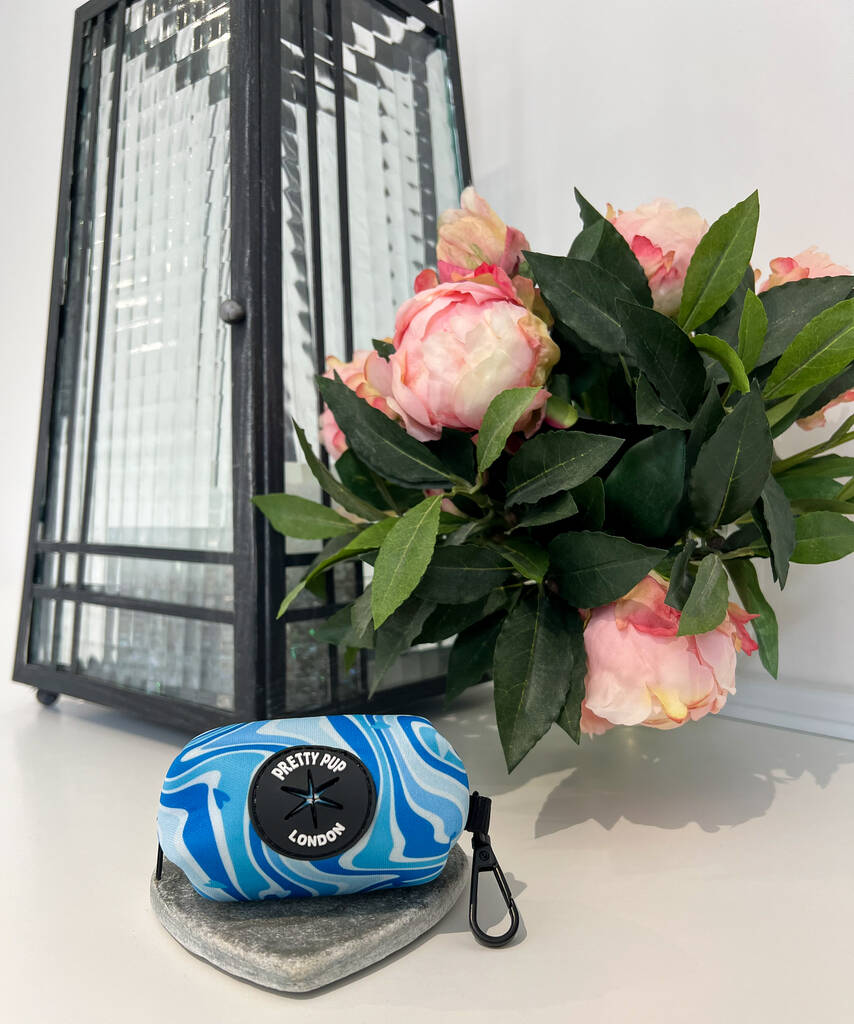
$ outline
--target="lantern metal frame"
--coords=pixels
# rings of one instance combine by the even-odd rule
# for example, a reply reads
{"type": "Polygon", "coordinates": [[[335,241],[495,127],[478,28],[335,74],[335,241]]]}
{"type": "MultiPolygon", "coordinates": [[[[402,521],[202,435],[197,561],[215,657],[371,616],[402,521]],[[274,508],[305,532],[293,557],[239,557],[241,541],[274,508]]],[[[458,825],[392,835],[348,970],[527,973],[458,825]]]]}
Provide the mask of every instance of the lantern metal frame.
{"type": "MultiPolygon", "coordinates": [[[[283,540],[249,501],[254,494],[284,491],[285,443],[282,331],[279,0],[233,0],[230,10],[231,296],[239,305],[223,316],[231,325],[233,485],[233,551],[225,552],[85,542],[93,481],[107,273],[101,273],[98,336],[95,352],[92,415],[85,472],[81,542],[47,541],[39,537],[48,480],[48,460],[71,220],[71,194],[85,25],[94,20],[96,32],[103,33],[105,12],[116,11],[117,42],[108,153],[104,267],[108,266],[115,179],[122,41],[127,0],[89,0],[75,14],[63,142],[42,401],[27,555],[13,679],[37,687],[43,704],[62,693],[137,713],[153,721],[191,730],[283,714],[275,695],[286,688],[285,629],[275,614],[284,596],[286,566],[308,565],[314,555],[286,554],[283,540]],[[27,657],[33,603],[38,597],[73,603],[78,635],[80,604],[93,604],[233,625],[234,650],[234,705],[231,711],[169,696],[134,690],[75,671],[31,662],[27,657]],[[95,592],[61,583],[50,586],[34,582],[37,555],[49,553],[82,557],[100,555],[233,565],[235,606],[232,611],[95,592]]],[[[315,0],[300,0],[304,34],[315,335],[318,365],[324,362],[320,209],[313,32],[315,0]]],[[[347,354],[353,353],[343,49],[342,0],[328,0],[334,58],[339,222],[347,354]]],[[[453,2],[429,5],[421,0],[373,0],[396,15],[416,17],[430,34],[444,38],[462,182],[471,180],[453,2]]],[[[380,712],[441,691],[441,676],[379,692],[369,707],[380,712]]],[[[341,712],[366,706],[364,652],[361,695],[342,700],[338,691],[338,663],[334,648],[329,649],[330,703],[311,713],[341,712]]],[[[323,606],[289,611],[289,622],[322,617],[341,607],[333,601],[323,606]]]]}

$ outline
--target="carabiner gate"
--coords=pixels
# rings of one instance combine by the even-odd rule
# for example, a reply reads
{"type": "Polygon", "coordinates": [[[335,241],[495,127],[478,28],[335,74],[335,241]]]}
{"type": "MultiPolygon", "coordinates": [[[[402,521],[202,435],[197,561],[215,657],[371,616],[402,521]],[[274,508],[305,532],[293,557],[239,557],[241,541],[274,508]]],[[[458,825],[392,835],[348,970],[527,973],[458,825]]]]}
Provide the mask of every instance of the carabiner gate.
{"type": "Polygon", "coordinates": [[[487,946],[498,947],[505,945],[516,935],[520,921],[520,916],[504,874],[491,846],[491,842],[487,831],[489,823],[491,801],[475,792],[472,795],[467,829],[472,831],[472,848],[473,854],[469,909],[469,923],[471,931],[480,942],[487,946]],[[480,875],[484,872],[493,872],[510,917],[510,923],[506,931],[499,935],[491,935],[481,928],[477,919],[478,885],[480,875]]]}

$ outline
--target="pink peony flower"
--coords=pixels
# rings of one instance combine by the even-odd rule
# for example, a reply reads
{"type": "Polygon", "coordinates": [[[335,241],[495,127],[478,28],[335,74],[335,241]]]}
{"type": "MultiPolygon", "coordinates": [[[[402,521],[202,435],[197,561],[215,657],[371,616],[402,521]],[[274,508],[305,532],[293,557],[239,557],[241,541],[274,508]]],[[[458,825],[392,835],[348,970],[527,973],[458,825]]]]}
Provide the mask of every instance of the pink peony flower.
{"type": "MultiPolygon", "coordinates": [[[[379,409],[392,419],[398,418],[387,400],[391,385],[391,371],[388,363],[374,350],[356,350],[350,362],[343,362],[333,356],[327,356],[325,377],[333,379],[336,372],[345,385],[375,408],[379,409]]],[[[347,442],[330,409],[325,405],[320,418],[321,440],[331,458],[336,459],[347,449],[347,442]]]]}
{"type": "Polygon", "coordinates": [[[477,194],[473,187],[469,186],[462,192],[460,209],[446,211],[439,217],[437,253],[439,277],[442,282],[452,280],[454,273],[471,271],[483,264],[497,265],[509,276],[513,277],[519,266],[522,250],[530,247],[522,232],[505,224],[484,199],[477,194]]]}
{"type": "Polygon", "coordinates": [[[629,244],[647,276],[656,311],[673,317],[679,310],[686,271],[697,246],[708,229],[708,224],[697,211],[689,207],[678,208],[672,201],[660,199],[629,211],[616,212],[608,203],[607,217],[629,244]]]}
{"type": "MultiPolygon", "coordinates": [[[[420,440],[438,439],[443,427],[477,431],[490,401],[505,388],[542,386],[559,357],[558,348],[550,338],[546,324],[523,305],[506,273],[497,267],[483,266],[465,278],[423,289],[399,308],[393,342],[396,350],[389,360],[392,376],[389,406],[401,416],[408,432],[420,440]]],[[[549,393],[541,389],[515,427],[530,436],[541,424],[549,393]]]]}
{"type": "Polygon", "coordinates": [[[581,730],[590,735],[601,734],[615,725],[645,725],[664,729],[675,728],[689,719],[697,720],[722,708],[729,694],[735,692],[736,652],[743,651],[750,655],[758,646],[746,630],[744,624],[755,617],[731,602],[726,619],[715,629],[697,636],[676,636],[681,613],[663,603],[668,589],[661,578],[651,573],[620,601],[592,610],[584,635],[588,664],[586,695],[582,705],[581,730]]]}
{"type": "Polygon", "coordinates": [[[844,266],[834,264],[826,253],[818,251],[817,247],[812,246],[794,257],[782,257],[771,260],[770,265],[771,272],[768,279],[757,289],[761,292],[788,282],[807,278],[830,277],[849,275],[853,272],[844,266]]]}

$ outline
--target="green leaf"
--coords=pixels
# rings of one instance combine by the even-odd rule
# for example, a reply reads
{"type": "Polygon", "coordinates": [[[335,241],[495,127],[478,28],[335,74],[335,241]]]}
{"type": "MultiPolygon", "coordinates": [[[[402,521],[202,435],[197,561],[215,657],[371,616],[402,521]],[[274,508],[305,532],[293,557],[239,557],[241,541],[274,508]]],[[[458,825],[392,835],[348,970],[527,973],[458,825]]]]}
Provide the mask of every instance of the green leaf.
{"type": "Polygon", "coordinates": [[[379,548],[397,521],[391,518],[386,518],[369,526],[336,550],[328,554],[323,558],[315,561],[303,579],[287,595],[282,602],[277,614],[277,618],[282,617],[298,595],[308,585],[335,564],[353,557],[363,552],[379,548]]]}
{"type": "Polygon", "coordinates": [[[640,441],[626,452],[606,479],[604,487],[608,516],[621,531],[644,540],[657,540],[671,532],[674,514],[681,501],[685,485],[685,433],[678,430],[664,430],[640,441]]]}
{"type": "Polygon", "coordinates": [[[470,687],[480,682],[491,673],[496,643],[504,620],[504,612],[497,612],[459,632],[450,653],[446,678],[446,703],[450,702],[470,687]]]}
{"type": "Polygon", "coordinates": [[[692,422],[686,450],[686,466],[690,472],[696,462],[700,449],[713,434],[724,418],[725,411],[716,387],[710,387],[697,413],[692,422]]]}
{"type": "MultiPolygon", "coordinates": [[[[696,348],[708,354],[723,366],[733,386],[744,394],[750,390],[750,385],[745,368],[739,356],[724,340],[708,334],[695,334],[692,339],[696,348]]],[[[749,291],[747,295],[753,295],[749,291]]]]}
{"type": "Polygon", "coordinates": [[[622,439],[577,431],[540,433],[524,443],[508,463],[506,505],[532,503],[559,491],[565,491],[579,485],[592,476],[607,463],[623,443],[622,439]]]}
{"type": "Polygon", "coordinates": [[[328,506],[294,495],[280,493],[255,496],[252,500],[268,520],[273,529],[286,536],[304,539],[320,539],[352,533],[354,529],[353,522],[343,517],[328,506]]]}
{"type": "Polygon", "coordinates": [[[491,466],[504,450],[508,439],[516,424],[540,389],[536,387],[507,389],[494,397],[488,406],[483,418],[477,441],[477,465],[481,473],[491,466]]]}
{"type": "MultiPolygon", "coordinates": [[[[762,549],[765,543],[760,529],[755,520],[739,527],[726,537],[721,548],[721,553],[730,553],[735,552],[742,548],[762,549]]],[[[766,547],[762,552],[762,557],[771,557],[766,547]]]]}
{"type": "Polygon", "coordinates": [[[679,623],[677,635],[682,636],[706,633],[716,628],[726,617],[728,606],[728,590],[727,579],[723,563],[719,555],[711,553],[700,562],[692,589],[684,605],[679,623]]]}
{"type": "Polygon", "coordinates": [[[353,533],[332,538],[325,543],[308,567],[306,574],[290,594],[286,595],[277,614],[277,618],[281,617],[293,601],[303,590],[307,590],[321,601],[325,598],[326,588],[325,581],[318,577],[314,577],[313,570],[322,563],[331,558],[351,541],[356,534],[353,533]]]}
{"type": "Polygon", "coordinates": [[[556,721],[557,725],[564,730],[576,744],[580,743],[580,727],[581,707],[585,694],[585,679],[587,671],[587,660],[583,637],[583,625],[582,620],[576,609],[568,609],[563,621],[566,634],[566,654],[567,669],[570,679],[570,685],[566,701],[556,721]]]}
{"type": "Polygon", "coordinates": [[[752,291],[748,290],[745,294],[743,306],[738,329],[738,353],[745,372],[749,374],[756,366],[765,342],[768,326],[768,317],[761,299],[752,291]]]}
{"type": "Polygon", "coordinates": [[[630,542],[624,538],[591,531],[566,532],[555,538],[549,546],[551,569],[563,597],[574,607],[597,607],[618,599],[630,591],[661,559],[666,553],[665,549],[648,547],[630,542]]]}
{"type": "Polygon", "coordinates": [[[805,564],[817,564],[836,560],[846,556],[854,551],[854,523],[840,513],[827,511],[818,511],[796,517],[796,543],[790,561],[805,564]]]}
{"type": "Polygon", "coordinates": [[[375,632],[373,626],[372,601],[372,593],[373,587],[371,583],[351,605],[351,631],[345,639],[347,646],[372,649],[374,645],[375,632]]]}
{"type": "Polygon", "coordinates": [[[408,435],[403,428],[372,407],[342,383],[336,374],[334,381],[320,376],[317,383],[322,396],[334,415],[349,444],[360,458],[379,475],[400,485],[425,488],[447,487],[449,477],[435,456],[425,446],[408,435]]]}
{"type": "Polygon", "coordinates": [[[781,401],[768,410],[768,418],[773,427],[773,435],[778,436],[797,420],[814,414],[843,393],[854,388],[854,364],[851,364],[840,373],[832,377],[827,381],[781,401]]]}
{"type": "Polygon", "coordinates": [[[725,416],[711,437],[701,448],[691,475],[690,488],[691,504],[701,527],[714,527],[732,522],[751,508],[761,493],[769,474],[772,456],[772,444],[761,395],[755,386],[751,392],[740,399],[732,412],[725,416]]]}
{"type": "MultiPolygon", "coordinates": [[[[573,526],[578,529],[586,529],[596,531],[601,530],[605,520],[605,500],[604,483],[600,477],[594,476],[572,490],[571,495],[577,505],[578,513],[578,518],[573,526]]],[[[539,507],[544,506],[544,501],[539,507]]]]}
{"type": "Polygon", "coordinates": [[[545,301],[557,321],[575,333],[590,346],[608,353],[620,353],[625,351],[625,340],[616,309],[617,300],[634,303],[632,292],[614,276],[592,263],[568,257],[559,257],[536,253],[525,253],[526,257],[545,301]]]}
{"type": "MultiPolygon", "coordinates": [[[[335,470],[343,485],[358,498],[369,503],[378,510],[384,505],[393,510],[396,504],[380,491],[371,471],[355,454],[352,449],[348,448],[339,457],[335,463],[335,470]]],[[[413,491],[408,493],[423,495],[422,491],[413,491]]]]}
{"type": "Polygon", "coordinates": [[[374,639],[375,656],[368,693],[369,697],[373,696],[388,671],[394,664],[399,656],[411,646],[435,606],[411,595],[377,630],[374,639]]]}
{"type": "Polygon", "coordinates": [[[768,328],[764,345],[757,364],[761,366],[779,357],[808,323],[823,311],[854,295],[854,276],[841,276],[833,278],[814,278],[791,282],[766,290],[760,297],[768,319],[768,328]]]}
{"type": "Polygon", "coordinates": [[[318,642],[329,643],[352,650],[365,649],[372,649],[374,642],[374,632],[371,614],[371,588],[369,584],[361,595],[353,602],[333,614],[315,629],[313,635],[318,642]]]}
{"type": "Polygon", "coordinates": [[[340,645],[351,629],[351,613],[352,605],[347,605],[331,615],[313,631],[313,637],[317,642],[340,645]]]}
{"type": "Polygon", "coordinates": [[[521,596],[526,585],[511,577],[509,582],[495,588],[490,592],[486,600],[484,616],[488,616],[496,611],[509,612],[515,605],[521,596]]]}
{"type": "Polygon", "coordinates": [[[627,286],[638,303],[652,307],[652,299],[646,275],[628,243],[610,221],[601,214],[575,189],[575,194],[586,227],[576,239],[570,251],[570,256],[591,261],[615,276],[627,286]]]}
{"type": "Polygon", "coordinates": [[[412,593],[418,584],[431,560],[437,536],[442,494],[424,499],[396,521],[381,547],[374,567],[372,609],[375,628],[379,629],[382,624],[412,593]]]}
{"type": "MultiPolygon", "coordinates": [[[[335,470],[345,487],[360,499],[376,507],[401,513],[421,500],[424,496],[422,488],[404,488],[386,481],[364,464],[349,447],[335,462],[335,470]]],[[[388,515],[386,510],[382,515],[388,515]]]]}
{"type": "Polygon", "coordinates": [[[376,339],[372,339],[372,344],[374,349],[381,357],[387,361],[395,351],[394,345],[390,341],[376,339]]]}
{"type": "Polygon", "coordinates": [[[726,566],[737,592],[742,605],[748,613],[760,615],[758,619],[752,620],[751,624],[758,644],[760,658],[766,669],[773,678],[777,678],[778,668],[778,626],[776,616],[773,609],[767,601],[760,587],[755,567],[749,559],[734,559],[727,561],[726,566]]]}
{"type": "MultiPolygon", "coordinates": [[[[824,310],[847,298],[854,297],[854,276],[830,278],[809,278],[786,283],[766,290],[757,296],[762,304],[768,324],[764,342],[756,364],[760,369],[778,358],[807,323],[824,310]]],[[[723,338],[734,348],[738,348],[740,320],[743,310],[743,292],[738,304],[726,303],[733,308],[722,321],[716,315],[711,322],[715,327],[709,332],[723,338]]]]}
{"type": "Polygon", "coordinates": [[[604,230],[602,225],[604,221],[600,220],[583,229],[572,242],[568,253],[569,257],[592,262],[598,248],[602,241],[604,230]]]}
{"type": "Polygon", "coordinates": [[[445,605],[438,605],[427,620],[415,643],[436,643],[454,636],[483,618],[488,614],[486,610],[487,597],[483,597],[478,600],[463,604],[445,605]]]}
{"type": "Polygon", "coordinates": [[[575,198],[579,208],[579,213],[583,224],[585,228],[595,225],[605,218],[575,187],[574,192],[575,198]]]}
{"type": "Polygon", "coordinates": [[[690,425],[689,421],[669,410],[660,399],[646,377],[641,373],[638,378],[636,396],[636,419],[639,424],[681,429],[687,429],[690,425]]]}
{"type": "Polygon", "coordinates": [[[795,521],[789,500],[782,488],[773,475],[769,475],[760,497],[758,509],[754,509],[754,515],[770,550],[772,569],[775,580],[779,581],[781,590],[785,586],[790,560],[795,544],[795,521]]]}
{"type": "Polygon", "coordinates": [[[791,502],[794,512],[805,514],[822,511],[828,511],[848,515],[854,514],[854,503],[840,499],[796,499],[791,502]]]}
{"type": "Polygon", "coordinates": [[[458,478],[468,483],[474,483],[477,477],[476,466],[476,450],[473,436],[469,433],[445,427],[442,432],[439,440],[427,442],[426,446],[438,460],[447,474],[458,478]]]}
{"type": "Polygon", "coordinates": [[[545,591],[539,590],[523,596],[504,621],[496,644],[493,669],[495,710],[499,733],[508,768],[511,772],[555,721],[566,703],[571,681],[567,666],[568,645],[566,620],[571,613],[545,591]]]}
{"type": "MultiPolygon", "coordinates": [[[[547,524],[571,517],[577,513],[578,508],[573,494],[567,491],[542,500],[526,509],[520,510],[517,526],[528,528],[547,524]]],[[[599,479],[593,476],[593,480],[599,479]]]]}
{"type": "Polygon", "coordinates": [[[494,546],[504,557],[523,577],[541,583],[548,569],[549,561],[547,552],[537,544],[523,539],[506,538],[494,546]]]}
{"type": "Polygon", "coordinates": [[[698,245],[687,270],[678,317],[679,324],[687,331],[693,330],[711,317],[727,300],[738,286],[750,261],[754,244],[759,214],[758,192],[754,192],[751,196],[735,206],[713,223],[698,245]]]}
{"type": "Polygon", "coordinates": [[[777,478],[789,502],[805,500],[832,500],[838,497],[842,486],[837,480],[823,476],[790,476],[786,474],[777,478]]]}
{"type": "Polygon", "coordinates": [[[697,542],[692,538],[688,538],[674,560],[670,574],[668,590],[664,603],[678,611],[682,610],[693,586],[694,578],[690,571],[690,564],[697,542]]]}
{"type": "MultiPolygon", "coordinates": [[[[308,442],[304,431],[296,422],[292,421],[297,438],[310,470],[324,491],[336,502],[348,511],[367,520],[383,518],[386,514],[353,493],[349,489],[336,479],[317,457],[308,442]]],[[[346,451],[339,461],[347,455],[346,451]]]]}
{"type": "Polygon", "coordinates": [[[789,479],[804,477],[822,477],[830,479],[837,479],[848,478],[854,475],[854,457],[845,457],[834,453],[830,453],[809,459],[786,470],[782,478],[789,479]]]}
{"type": "Polygon", "coordinates": [[[792,425],[799,416],[797,408],[805,396],[804,394],[790,396],[767,408],[766,414],[772,433],[772,437],[777,437],[792,425]]]}
{"type": "Polygon", "coordinates": [[[569,403],[572,397],[572,389],[570,379],[568,375],[560,373],[552,373],[548,380],[548,389],[553,397],[558,397],[569,403]]]}
{"type": "Polygon", "coordinates": [[[418,588],[418,595],[437,604],[466,604],[488,595],[494,589],[502,584],[512,571],[502,555],[493,549],[472,544],[437,547],[431,561],[418,588]]]}
{"type": "Polygon", "coordinates": [[[795,338],[779,359],[765,385],[764,394],[766,400],[777,399],[795,394],[822,383],[832,376],[841,372],[854,358],[854,299],[848,299],[824,311],[810,321],[795,338]]]}
{"type": "Polygon", "coordinates": [[[690,420],[696,413],[705,395],[707,372],[702,358],[685,333],[669,318],[651,309],[620,303],[617,308],[625,331],[627,349],[666,407],[684,420],[690,420]]]}
{"type": "Polygon", "coordinates": [[[451,534],[465,526],[476,526],[478,522],[441,510],[439,520],[439,533],[445,535],[451,534]]]}
{"type": "Polygon", "coordinates": [[[738,346],[738,329],[745,302],[745,296],[748,291],[755,294],[755,275],[752,267],[748,265],[738,286],[729,298],[710,319],[698,326],[697,331],[712,334],[723,339],[735,350],[738,346]]]}

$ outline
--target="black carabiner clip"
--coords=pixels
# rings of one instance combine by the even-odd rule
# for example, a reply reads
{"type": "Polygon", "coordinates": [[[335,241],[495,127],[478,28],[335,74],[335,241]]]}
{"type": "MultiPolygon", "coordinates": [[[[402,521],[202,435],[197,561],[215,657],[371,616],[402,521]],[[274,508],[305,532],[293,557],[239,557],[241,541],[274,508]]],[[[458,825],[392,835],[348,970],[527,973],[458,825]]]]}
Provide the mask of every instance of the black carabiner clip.
{"type": "Polygon", "coordinates": [[[472,833],[472,849],[473,853],[469,908],[469,925],[474,936],[483,944],[492,947],[500,947],[510,942],[517,932],[520,922],[520,916],[504,874],[491,846],[491,842],[487,830],[489,822],[491,800],[473,792],[472,796],[467,827],[472,833]],[[506,931],[499,935],[491,935],[481,928],[477,919],[478,885],[480,876],[484,871],[493,873],[510,916],[510,923],[506,931]]]}

